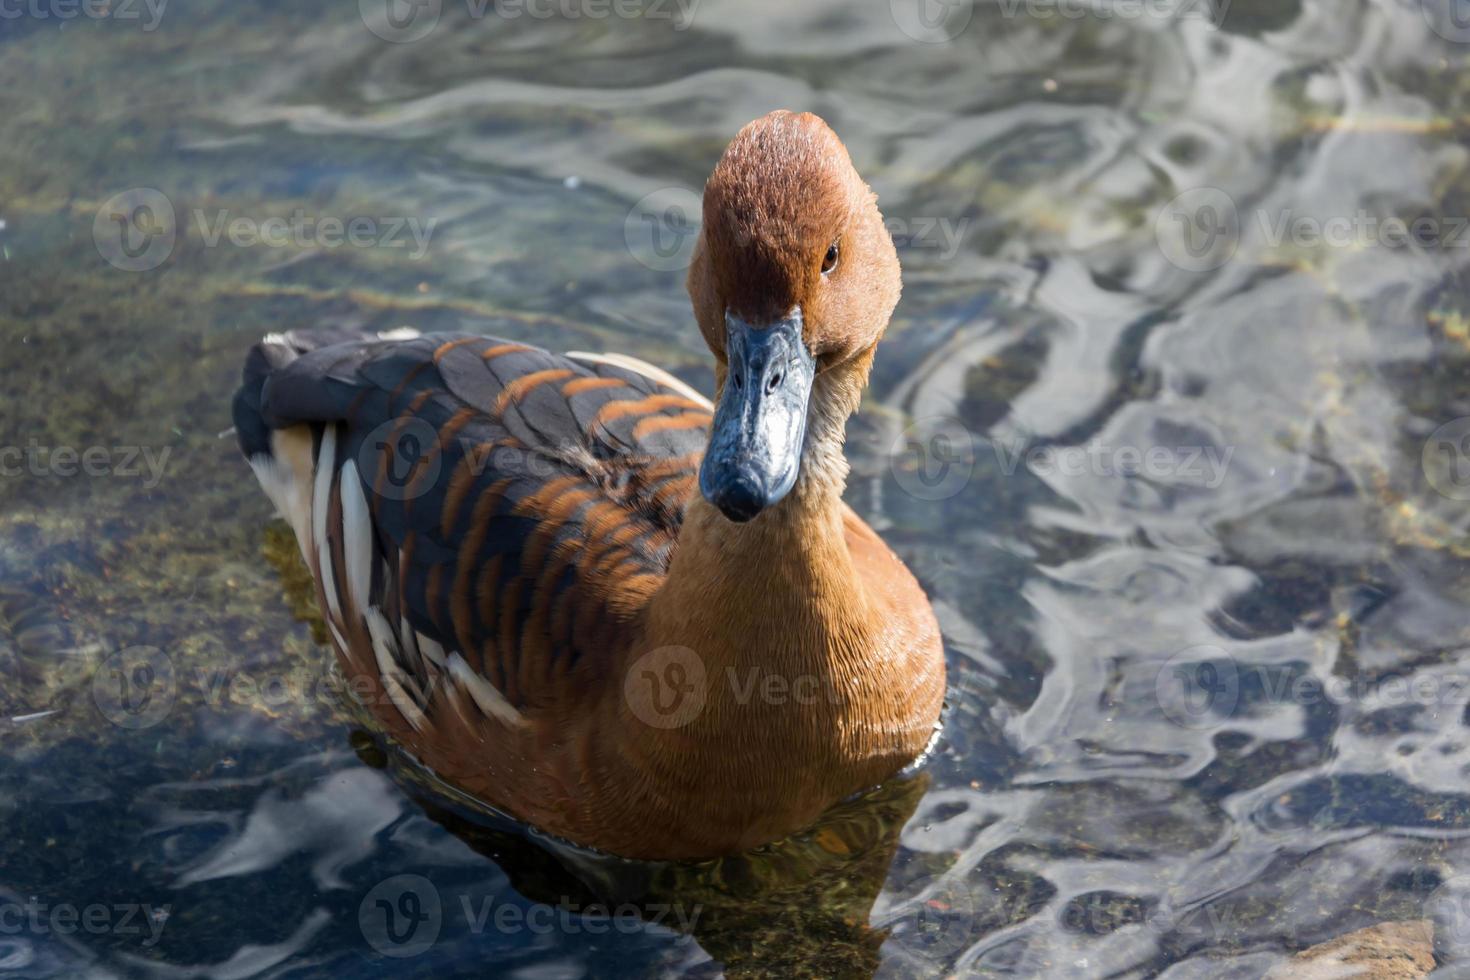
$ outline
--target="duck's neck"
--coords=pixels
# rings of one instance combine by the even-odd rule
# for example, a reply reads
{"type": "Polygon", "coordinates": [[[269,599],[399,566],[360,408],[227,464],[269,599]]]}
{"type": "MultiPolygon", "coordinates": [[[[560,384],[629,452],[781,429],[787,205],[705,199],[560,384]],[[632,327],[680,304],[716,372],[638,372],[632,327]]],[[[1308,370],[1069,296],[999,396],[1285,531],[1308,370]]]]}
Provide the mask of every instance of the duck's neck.
{"type": "Polygon", "coordinates": [[[850,384],[820,375],[813,394],[799,480],[784,499],[745,524],[732,523],[699,495],[689,502],[667,580],[650,606],[646,637],[652,644],[685,646],[698,653],[708,670],[760,670],[792,676],[819,676],[844,666],[830,661],[853,648],[853,640],[866,626],[872,609],[849,550],[844,525],[846,509],[841,499],[848,468],[843,452],[845,422],[856,402],[850,384]]]}

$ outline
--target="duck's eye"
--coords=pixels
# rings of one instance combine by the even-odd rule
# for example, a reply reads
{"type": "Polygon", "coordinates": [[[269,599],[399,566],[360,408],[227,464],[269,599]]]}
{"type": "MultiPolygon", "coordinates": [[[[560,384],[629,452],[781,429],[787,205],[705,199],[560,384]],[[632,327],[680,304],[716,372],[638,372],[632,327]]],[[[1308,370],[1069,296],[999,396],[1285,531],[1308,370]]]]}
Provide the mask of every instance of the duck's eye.
{"type": "Polygon", "coordinates": [[[837,242],[833,242],[829,247],[825,254],[821,267],[821,271],[823,275],[830,273],[837,266],[839,255],[839,246],[837,242]]]}

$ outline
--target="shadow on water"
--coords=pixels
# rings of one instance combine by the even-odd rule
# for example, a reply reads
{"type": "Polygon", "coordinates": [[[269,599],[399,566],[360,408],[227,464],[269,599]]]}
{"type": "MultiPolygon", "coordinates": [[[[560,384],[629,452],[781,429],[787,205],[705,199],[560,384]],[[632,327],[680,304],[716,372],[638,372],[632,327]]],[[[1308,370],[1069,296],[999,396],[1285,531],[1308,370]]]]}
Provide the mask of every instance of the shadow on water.
{"type": "MultiPolygon", "coordinates": [[[[873,975],[888,931],[871,924],[874,905],[888,877],[901,832],[928,784],[926,776],[898,780],[835,808],[808,832],[755,852],[698,864],[631,862],[551,843],[539,844],[519,826],[487,826],[484,817],[449,808],[431,798],[418,799],[430,818],[502,869],[517,892],[531,903],[587,920],[629,914],[692,937],[713,961],[690,975],[742,977],[859,977],[873,975]]],[[[950,910],[934,909],[929,919],[941,918],[950,910]]],[[[921,950],[927,938],[914,937],[921,950]]]]}

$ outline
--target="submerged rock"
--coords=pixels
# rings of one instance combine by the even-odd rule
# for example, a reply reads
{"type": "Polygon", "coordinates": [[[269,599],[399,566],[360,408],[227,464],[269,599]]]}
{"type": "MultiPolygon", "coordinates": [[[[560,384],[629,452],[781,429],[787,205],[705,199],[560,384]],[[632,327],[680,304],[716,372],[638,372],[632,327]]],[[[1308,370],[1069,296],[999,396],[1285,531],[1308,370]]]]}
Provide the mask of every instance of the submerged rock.
{"type": "Polygon", "coordinates": [[[1355,931],[1309,948],[1271,971],[1267,980],[1323,980],[1352,977],[1361,980],[1407,980],[1428,975],[1436,967],[1433,952],[1433,926],[1427,919],[1384,923],[1355,931]]]}

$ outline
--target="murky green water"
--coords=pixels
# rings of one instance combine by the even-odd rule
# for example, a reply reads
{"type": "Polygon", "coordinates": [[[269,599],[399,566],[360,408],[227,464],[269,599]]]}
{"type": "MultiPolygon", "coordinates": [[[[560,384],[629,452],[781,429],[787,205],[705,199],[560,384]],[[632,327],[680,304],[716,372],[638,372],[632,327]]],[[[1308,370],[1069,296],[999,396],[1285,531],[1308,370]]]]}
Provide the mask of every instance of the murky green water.
{"type": "Polygon", "coordinates": [[[1462,0],[1195,3],[1000,1],[975,7],[888,1],[398,4],[27,0],[0,8],[0,976],[463,976],[1260,976],[1293,951],[1376,921],[1434,917],[1441,962],[1470,961],[1470,577],[1470,421],[1470,10],[1462,0]],[[811,108],[830,120],[877,191],[901,247],[906,291],[851,437],[851,500],[911,565],[932,595],[949,643],[952,706],[943,743],[923,776],[847,805],[821,828],[767,852],[701,867],[594,866],[424,797],[353,725],[322,680],[328,672],[268,505],[223,430],[242,354],[265,331],[322,324],[484,331],[563,349],[620,349],[663,363],[706,390],[711,379],[681,286],[697,191],[724,142],[746,121],[774,107],[811,108]]]}

